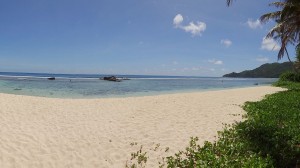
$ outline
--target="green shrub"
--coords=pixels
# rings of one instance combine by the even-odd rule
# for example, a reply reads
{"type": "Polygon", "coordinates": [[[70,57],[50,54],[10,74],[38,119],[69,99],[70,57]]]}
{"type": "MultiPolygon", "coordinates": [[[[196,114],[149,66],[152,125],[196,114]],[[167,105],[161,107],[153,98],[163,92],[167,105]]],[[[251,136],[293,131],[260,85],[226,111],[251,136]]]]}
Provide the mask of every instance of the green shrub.
{"type": "MultiPolygon", "coordinates": [[[[225,128],[225,130],[219,133],[219,139],[215,142],[205,142],[204,146],[196,145],[197,138],[193,138],[190,143],[190,146],[184,151],[177,153],[173,156],[167,158],[167,163],[168,167],[182,167],[186,168],[191,167],[296,167],[296,165],[300,163],[300,92],[296,89],[280,92],[272,95],[268,95],[264,100],[257,102],[249,102],[245,104],[244,108],[247,113],[247,120],[237,123],[230,127],[225,128]]],[[[300,89],[300,84],[296,84],[291,87],[300,89]]]]}
{"type": "Polygon", "coordinates": [[[243,130],[239,133],[241,133],[245,140],[251,143],[251,150],[257,153],[257,152],[261,153],[261,156],[270,156],[274,162],[275,167],[294,167],[300,159],[300,147],[299,149],[300,141],[300,94],[299,90],[287,90],[289,91],[280,92],[269,96],[265,99],[258,102],[246,103],[245,108],[249,117],[246,121],[242,123],[237,126],[238,129],[243,130]]]}
{"type": "Polygon", "coordinates": [[[178,153],[171,157],[167,158],[168,167],[296,167],[300,162],[300,83],[286,82],[281,81],[281,85],[283,82],[289,90],[266,96],[264,100],[257,102],[249,102],[245,104],[244,108],[247,113],[247,120],[233,125],[232,127],[227,127],[224,131],[220,132],[218,141],[213,143],[207,142],[201,147],[196,145],[195,141],[196,139],[192,139],[189,147],[184,151],[178,153]]]}
{"type": "Polygon", "coordinates": [[[274,86],[286,88],[290,90],[298,90],[299,92],[300,88],[300,82],[297,82],[285,81],[280,80],[273,84],[274,86]]]}
{"type": "Polygon", "coordinates": [[[287,71],[289,72],[286,72],[280,75],[279,81],[280,80],[281,81],[287,81],[296,82],[300,82],[300,73],[298,73],[287,71]]]}
{"type": "Polygon", "coordinates": [[[236,129],[231,128],[227,128],[222,132],[220,132],[219,136],[219,140],[213,143],[209,142],[205,142],[204,146],[200,147],[199,145],[196,145],[197,138],[192,138],[190,142],[190,146],[184,151],[180,151],[173,156],[167,157],[167,163],[168,167],[173,168],[178,167],[182,168],[201,167],[207,168],[214,167],[225,167],[223,168],[232,167],[272,167],[273,163],[270,157],[261,157],[259,153],[255,153],[249,150],[250,144],[242,139],[236,129]]]}

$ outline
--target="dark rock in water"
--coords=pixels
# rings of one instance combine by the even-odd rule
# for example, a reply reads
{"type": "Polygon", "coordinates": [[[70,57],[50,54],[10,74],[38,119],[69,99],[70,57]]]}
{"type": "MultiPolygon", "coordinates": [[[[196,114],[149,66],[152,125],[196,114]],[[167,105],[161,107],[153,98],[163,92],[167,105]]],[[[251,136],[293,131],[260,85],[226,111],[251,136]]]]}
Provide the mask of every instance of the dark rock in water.
{"type": "Polygon", "coordinates": [[[110,76],[108,77],[101,78],[104,80],[117,82],[121,82],[122,81],[114,76],[110,76]]]}
{"type": "Polygon", "coordinates": [[[23,90],[20,88],[15,88],[14,90],[18,91],[19,90],[23,90]]]}
{"type": "Polygon", "coordinates": [[[258,85],[258,83],[254,83],[254,85],[258,85]]]}
{"type": "Polygon", "coordinates": [[[50,78],[46,78],[49,80],[55,80],[55,77],[48,77],[50,78]]]}
{"type": "Polygon", "coordinates": [[[116,80],[116,77],[114,76],[108,76],[110,77],[105,77],[102,79],[107,80],[116,80]]]}

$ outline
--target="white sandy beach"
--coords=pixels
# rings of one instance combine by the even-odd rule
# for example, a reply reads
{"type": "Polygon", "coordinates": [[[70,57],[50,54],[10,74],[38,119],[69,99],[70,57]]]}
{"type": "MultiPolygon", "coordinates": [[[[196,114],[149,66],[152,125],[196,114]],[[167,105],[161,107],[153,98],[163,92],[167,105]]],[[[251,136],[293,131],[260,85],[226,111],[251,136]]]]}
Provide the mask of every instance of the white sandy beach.
{"type": "Polygon", "coordinates": [[[136,151],[141,144],[146,151],[150,151],[147,167],[157,167],[157,157],[170,155],[179,150],[185,149],[191,136],[198,136],[201,142],[214,140],[218,130],[222,130],[222,123],[231,123],[241,120],[241,115],[243,111],[240,105],[247,101],[256,101],[262,99],[264,95],[273,93],[284,89],[268,86],[234,89],[218,91],[211,91],[192,93],[185,93],[140,97],[93,99],[60,99],[0,94],[0,168],[32,168],[51,167],[55,168],[76,167],[89,168],[100,167],[125,167],[126,160],[130,160],[130,153],[136,151]],[[156,144],[161,144],[157,151],[149,150],[155,148],[156,144]],[[130,146],[131,142],[137,142],[137,146],[130,146]],[[170,148],[169,152],[165,152],[166,147],[170,148]]]}

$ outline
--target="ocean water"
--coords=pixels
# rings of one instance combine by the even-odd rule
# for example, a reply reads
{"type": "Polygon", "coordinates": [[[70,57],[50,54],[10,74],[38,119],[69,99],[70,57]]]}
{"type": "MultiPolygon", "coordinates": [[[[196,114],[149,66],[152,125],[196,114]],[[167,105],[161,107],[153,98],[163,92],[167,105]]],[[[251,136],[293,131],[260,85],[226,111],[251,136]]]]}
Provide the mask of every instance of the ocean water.
{"type": "Polygon", "coordinates": [[[247,87],[251,86],[270,85],[278,79],[272,78],[232,78],[210,77],[195,77],[173,76],[153,76],[131,75],[116,75],[119,77],[125,77],[131,80],[124,80],[121,82],[111,82],[98,79],[104,76],[102,75],[86,74],[52,74],[30,73],[18,73],[0,72],[0,92],[5,93],[21,95],[25,95],[45,97],[64,98],[91,98],[114,97],[121,97],[142,96],[163,94],[168,93],[191,92],[195,91],[218,90],[223,89],[247,87]],[[55,80],[48,80],[47,77],[55,77],[55,80]]]}

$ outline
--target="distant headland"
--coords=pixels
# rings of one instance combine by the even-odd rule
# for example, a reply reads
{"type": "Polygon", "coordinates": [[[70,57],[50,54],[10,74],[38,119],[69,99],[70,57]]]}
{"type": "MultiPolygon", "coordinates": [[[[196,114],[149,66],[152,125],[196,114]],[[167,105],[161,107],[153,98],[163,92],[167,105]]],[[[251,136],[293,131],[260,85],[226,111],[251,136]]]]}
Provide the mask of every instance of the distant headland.
{"type": "Polygon", "coordinates": [[[244,78],[277,78],[279,77],[281,73],[288,71],[292,71],[292,66],[293,66],[291,62],[285,62],[283,63],[268,63],[264,64],[259,67],[252,70],[246,70],[239,73],[234,72],[227,74],[223,75],[223,77],[227,77],[244,78]]]}

